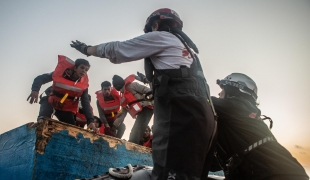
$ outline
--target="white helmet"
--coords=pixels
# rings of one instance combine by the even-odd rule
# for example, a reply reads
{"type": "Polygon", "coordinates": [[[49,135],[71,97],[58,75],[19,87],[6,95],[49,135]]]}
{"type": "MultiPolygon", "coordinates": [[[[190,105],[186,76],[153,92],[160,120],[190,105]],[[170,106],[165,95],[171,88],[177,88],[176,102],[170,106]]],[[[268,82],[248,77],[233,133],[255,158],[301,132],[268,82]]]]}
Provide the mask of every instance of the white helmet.
{"type": "Polygon", "coordinates": [[[256,102],[257,98],[257,88],[256,84],[251,78],[244,74],[240,73],[233,73],[229,75],[222,80],[217,80],[217,84],[222,87],[226,85],[237,87],[240,91],[241,92],[250,95],[256,102]]]}

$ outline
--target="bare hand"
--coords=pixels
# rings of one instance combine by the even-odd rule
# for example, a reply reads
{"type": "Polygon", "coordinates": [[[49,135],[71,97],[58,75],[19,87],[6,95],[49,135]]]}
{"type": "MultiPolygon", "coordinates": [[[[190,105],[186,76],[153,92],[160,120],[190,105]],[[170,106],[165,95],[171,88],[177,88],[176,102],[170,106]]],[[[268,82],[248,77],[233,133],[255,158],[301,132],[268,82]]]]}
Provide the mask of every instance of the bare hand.
{"type": "Polygon", "coordinates": [[[96,134],[98,132],[97,128],[96,128],[94,123],[93,122],[88,125],[88,130],[89,128],[92,129],[96,134]]]}
{"type": "Polygon", "coordinates": [[[29,103],[32,104],[33,103],[37,103],[38,102],[38,98],[39,92],[35,91],[32,91],[28,98],[27,97],[27,101],[30,99],[29,103]]]}

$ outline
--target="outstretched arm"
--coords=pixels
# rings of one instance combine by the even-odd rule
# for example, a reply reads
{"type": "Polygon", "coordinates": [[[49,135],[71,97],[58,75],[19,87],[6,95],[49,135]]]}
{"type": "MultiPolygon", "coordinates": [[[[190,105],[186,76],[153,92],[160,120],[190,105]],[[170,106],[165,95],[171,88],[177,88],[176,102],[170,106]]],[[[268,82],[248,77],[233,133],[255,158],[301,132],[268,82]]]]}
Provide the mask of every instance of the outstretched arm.
{"type": "Polygon", "coordinates": [[[79,41],[72,41],[71,47],[72,47],[84,54],[88,56],[92,55],[98,57],[105,58],[109,59],[112,63],[117,63],[115,64],[126,62],[138,60],[155,55],[162,51],[166,48],[163,44],[163,38],[157,34],[159,32],[151,32],[153,33],[148,33],[126,41],[116,41],[105,43],[95,46],[89,46],[79,41]]]}
{"type": "Polygon", "coordinates": [[[39,102],[38,101],[38,97],[41,86],[44,84],[52,81],[52,71],[51,73],[43,74],[36,77],[33,82],[31,90],[32,90],[30,94],[27,99],[28,102],[28,99],[30,104],[35,103],[39,102]]]}

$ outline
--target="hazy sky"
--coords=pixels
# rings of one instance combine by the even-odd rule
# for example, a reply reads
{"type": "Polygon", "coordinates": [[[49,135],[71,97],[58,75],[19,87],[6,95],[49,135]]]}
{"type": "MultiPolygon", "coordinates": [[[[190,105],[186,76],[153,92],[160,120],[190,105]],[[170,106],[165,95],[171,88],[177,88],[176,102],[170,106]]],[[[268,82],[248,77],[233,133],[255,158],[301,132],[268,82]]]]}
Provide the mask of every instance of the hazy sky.
{"type": "MultiPolygon", "coordinates": [[[[280,143],[288,149],[302,164],[310,175],[310,132],[309,128],[310,92],[309,72],[310,64],[310,0],[260,0],[255,1],[241,0],[225,1],[151,0],[135,0],[127,1],[113,0],[83,1],[79,0],[63,1],[59,0],[49,1],[29,0],[25,1],[17,0],[1,0],[0,5],[0,58],[2,70],[0,74],[3,79],[0,108],[2,113],[0,134],[29,122],[36,120],[39,104],[30,105],[26,100],[29,94],[33,79],[38,75],[53,71],[57,63],[57,54],[65,55],[74,60],[78,58],[85,58],[90,61],[91,67],[89,72],[90,84],[89,91],[92,96],[92,105],[95,110],[95,115],[98,115],[95,104],[95,91],[100,89],[101,81],[110,80],[114,74],[125,77],[138,71],[144,72],[143,61],[139,61],[117,65],[111,63],[107,60],[93,57],[88,58],[70,47],[70,40],[79,40],[91,45],[95,45],[105,42],[126,40],[142,34],[146,18],[156,9],[166,7],[173,8],[180,16],[184,23],[184,32],[188,34],[198,47],[200,52],[199,56],[213,96],[217,96],[220,89],[215,83],[216,79],[221,79],[233,72],[240,72],[246,74],[256,81],[258,88],[258,94],[262,113],[273,118],[274,124],[272,131],[280,143]]],[[[127,129],[123,138],[128,139],[131,128],[134,121],[128,116],[125,121],[127,129]]],[[[43,86],[41,90],[45,90],[50,84],[43,86]]]]}

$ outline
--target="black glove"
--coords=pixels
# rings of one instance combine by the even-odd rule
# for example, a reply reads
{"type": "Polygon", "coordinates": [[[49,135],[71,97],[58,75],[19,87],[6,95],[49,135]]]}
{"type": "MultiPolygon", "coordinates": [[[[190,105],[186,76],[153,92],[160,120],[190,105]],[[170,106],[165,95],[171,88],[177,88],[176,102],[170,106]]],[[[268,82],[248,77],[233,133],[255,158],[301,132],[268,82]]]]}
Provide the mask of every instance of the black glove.
{"type": "Polygon", "coordinates": [[[149,83],[149,82],[145,75],[139,72],[137,72],[137,74],[141,79],[144,84],[149,83]]]}
{"type": "Polygon", "coordinates": [[[72,41],[72,44],[69,45],[79,51],[85,55],[89,56],[91,55],[87,53],[87,48],[92,46],[85,45],[87,44],[81,42],[77,40],[75,41],[77,42],[72,41]]]}

